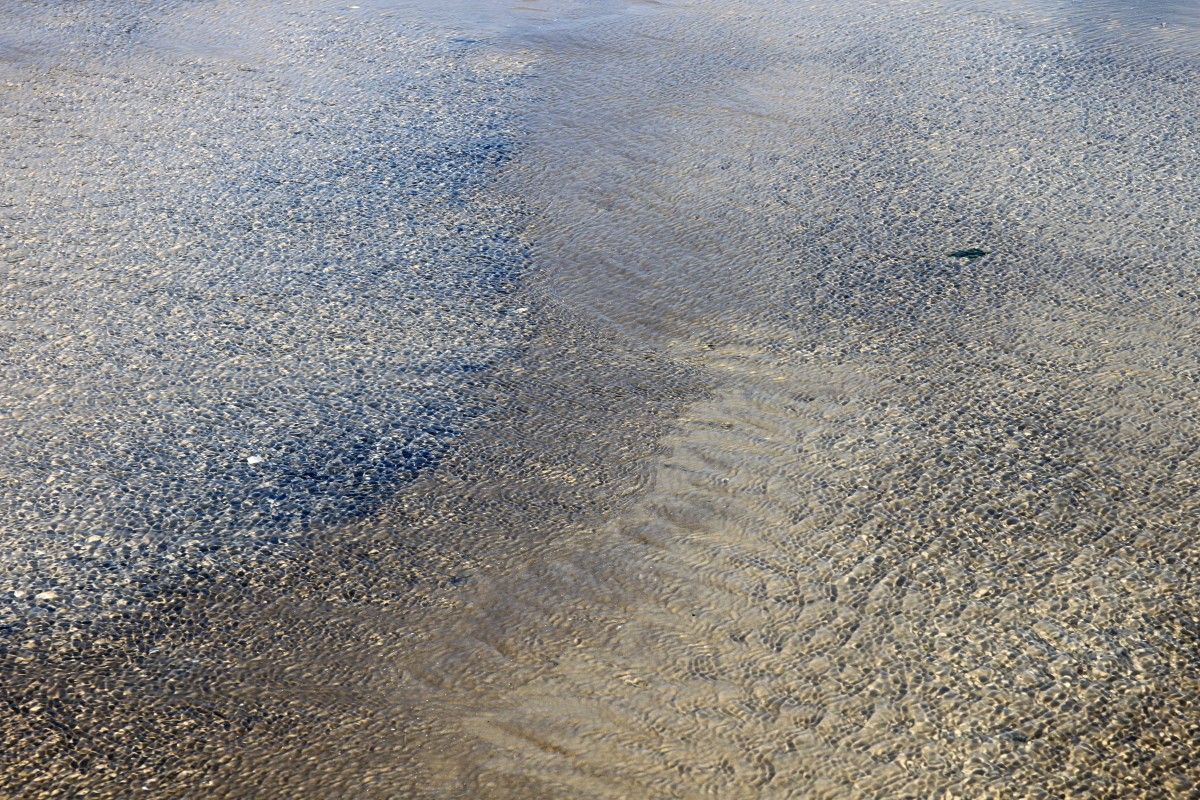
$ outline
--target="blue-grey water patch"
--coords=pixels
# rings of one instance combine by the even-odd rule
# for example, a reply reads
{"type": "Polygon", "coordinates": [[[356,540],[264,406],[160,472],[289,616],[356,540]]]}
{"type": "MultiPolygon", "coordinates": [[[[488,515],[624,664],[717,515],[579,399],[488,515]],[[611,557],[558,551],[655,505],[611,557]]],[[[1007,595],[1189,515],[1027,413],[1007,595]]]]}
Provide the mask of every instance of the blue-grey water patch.
{"type": "Polygon", "coordinates": [[[522,64],[463,55],[470,45],[447,29],[386,9],[292,4],[266,9],[222,3],[20,3],[1,25],[4,129],[0,197],[0,443],[0,530],[4,551],[0,585],[0,622],[14,626],[29,618],[102,619],[158,587],[249,560],[287,558],[287,545],[306,530],[361,515],[437,459],[489,409],[477,388],[521,346],[529,312],[509,300],[527,260],[521,209],[488,193],[489,179],[511,156],[514,125],[508,103],[522,82],[522,64]]]}

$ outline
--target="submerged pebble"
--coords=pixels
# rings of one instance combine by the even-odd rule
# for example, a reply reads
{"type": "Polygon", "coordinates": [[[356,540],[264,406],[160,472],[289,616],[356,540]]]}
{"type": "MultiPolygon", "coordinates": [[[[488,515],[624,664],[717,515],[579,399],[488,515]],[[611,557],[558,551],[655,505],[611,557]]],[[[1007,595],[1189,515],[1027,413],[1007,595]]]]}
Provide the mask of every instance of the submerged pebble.
{"type": "Polygon", "coordinates": [[[974,248],[956,250],[946,254],[950,257],[955,258],[976,259],[990,254],[991,251],[974,248]]]}

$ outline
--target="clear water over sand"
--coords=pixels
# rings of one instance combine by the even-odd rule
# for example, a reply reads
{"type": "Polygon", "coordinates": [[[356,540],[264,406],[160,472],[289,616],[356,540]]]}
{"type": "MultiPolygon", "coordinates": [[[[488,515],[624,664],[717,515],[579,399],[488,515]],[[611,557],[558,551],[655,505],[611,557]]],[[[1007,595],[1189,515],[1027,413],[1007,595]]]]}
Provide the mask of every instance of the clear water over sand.
{"type": "Polygon", "coordinates": [[[39,779],[47,797],[92,785],[99,796],[139,796],[568,798],[675,797],[1188,797],[1200,775],[1200,608],[1197,599],[1197,280],[1197,24],[1185,7],[982,2],[528,4],[441,9],[469,64],[520,64],[519,144],[490,191],[519,207],[532,270],[511,296],[533,319],[516,353],[475,390],[490,401],[488,418],[413,483],[309,536],[304,553],[172,608],[171,624],[29,657],[12,681],[26,715],[9,742],[55,730],[54,746],[20,750],[7,775],[39,779]]]}
{"type": "MultiPolygon", "coordinates": [[[[479,701],[445,691],[450,742],[468,744],[444,763],[446,794],[504,797],[1074,797],[1187,796],[1197,776],[1196,429],[1196,32],[1185,17],[1165,26],[1114,8],[950,4],[855,3],[816,7],[692,3],[643,19],[561,33],[549,93],[572,112],[549,113],[516,181],[546,202],[535,240],[551,295],[705,371],[713,395],[686,408],[646,491],[623,512],[580,527],[578,543],[553,556],[557,576],[541,592],[559,601],[541,617],[507,598],[538,582],[525,575],[496,591],[518,631],[558,630],[569,644],[507,656],[479,701]],[[968,247],[991,251],[979,259],[946,257],[968,247]]],[[[472,630],[494,631],[493,606],[483,606],[472,630]]]]}

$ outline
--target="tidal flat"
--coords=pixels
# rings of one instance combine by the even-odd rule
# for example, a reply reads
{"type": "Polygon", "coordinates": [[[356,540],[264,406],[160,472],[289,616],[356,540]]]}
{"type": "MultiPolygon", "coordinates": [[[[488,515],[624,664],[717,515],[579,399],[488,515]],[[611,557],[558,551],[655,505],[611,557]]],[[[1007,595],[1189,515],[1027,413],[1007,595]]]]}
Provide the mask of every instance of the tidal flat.
{"type": "Polygon", "coordinates": [[[279,3],[12,0],[0,6],[0,704],[0,798],[1184,798],[1200,792],[1200,454],[1200,148],[1200,16],[1186,3],[858,0],[834,4],[720,0],[279,3]]]}

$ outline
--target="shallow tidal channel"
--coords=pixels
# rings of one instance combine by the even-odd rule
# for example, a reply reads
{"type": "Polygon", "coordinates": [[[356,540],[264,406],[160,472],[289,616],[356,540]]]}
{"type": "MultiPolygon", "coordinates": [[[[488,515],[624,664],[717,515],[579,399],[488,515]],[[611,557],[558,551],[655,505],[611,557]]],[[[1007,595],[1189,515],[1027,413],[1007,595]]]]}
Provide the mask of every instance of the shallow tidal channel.
{"type": "Polygon", "coordinates": [[[354,4],[10,0],[0,13],[0,798],[1173,798],[1200,792],[1200,327],[1200,17],[1185,3],[861,0],[811,5],[775,0],[543,0],[434,3],[362,0],[354,4]]]}

